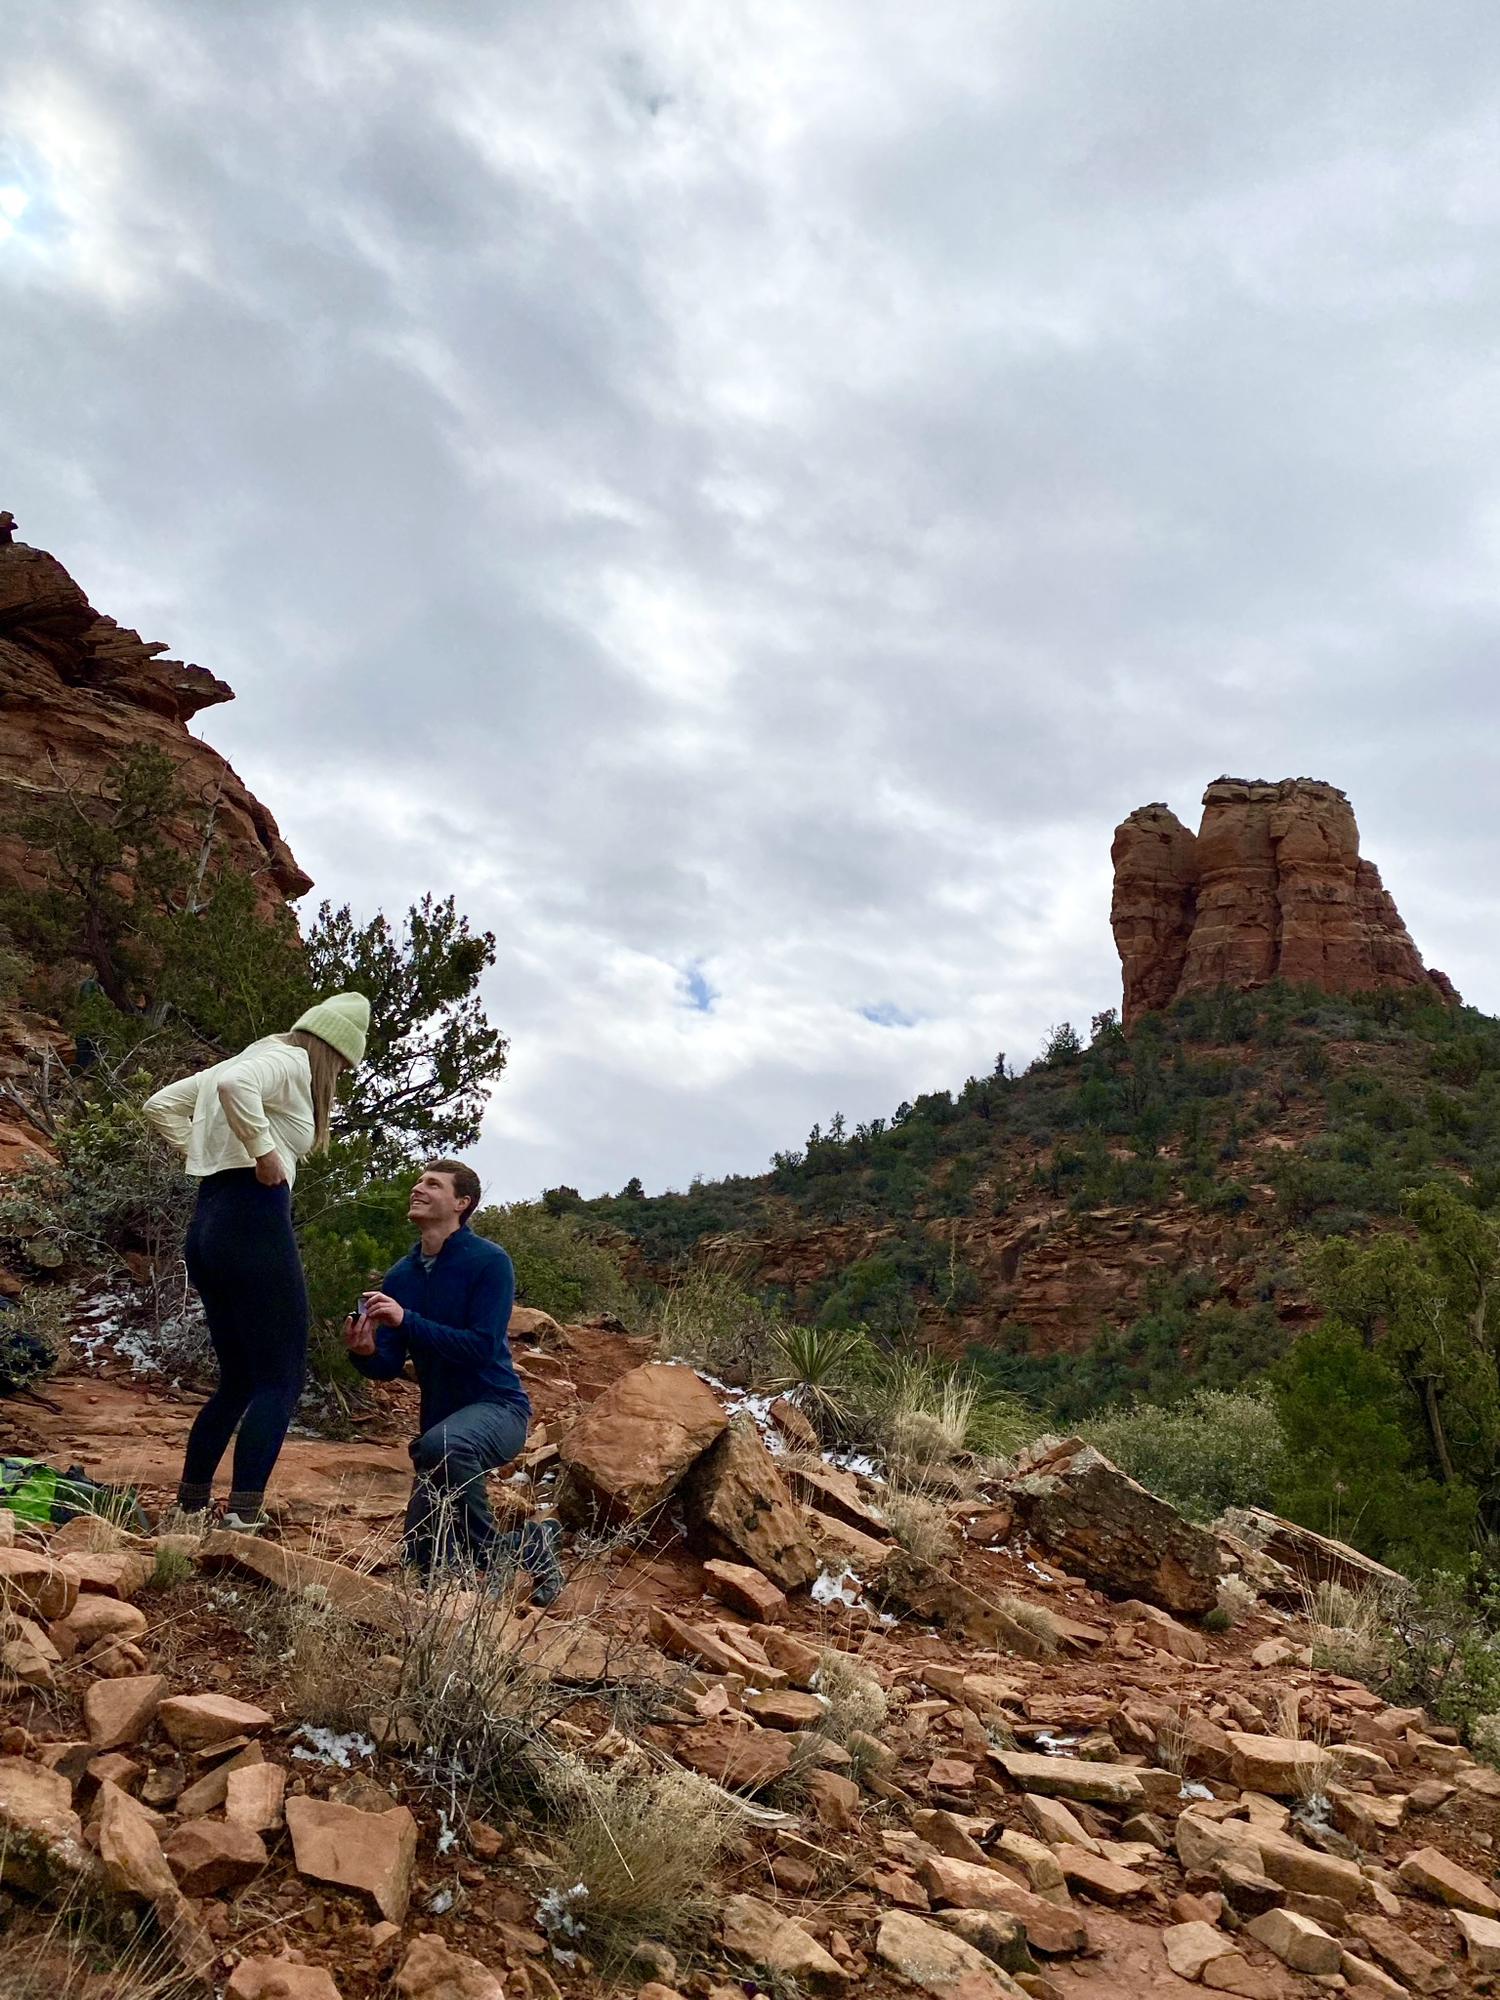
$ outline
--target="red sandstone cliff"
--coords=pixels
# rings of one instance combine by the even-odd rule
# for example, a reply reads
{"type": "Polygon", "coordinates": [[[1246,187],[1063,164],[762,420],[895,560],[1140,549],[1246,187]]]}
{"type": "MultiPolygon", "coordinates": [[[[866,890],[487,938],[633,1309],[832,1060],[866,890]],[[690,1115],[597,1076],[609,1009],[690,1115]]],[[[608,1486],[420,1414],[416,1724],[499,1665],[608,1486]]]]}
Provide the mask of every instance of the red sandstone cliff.
{"type": "Polygon", "coordinates": [[[1115,830],[1112,924],[1123,967],[1125,1023],[1191,993],[1254,987],[1278,978],[1335,992],[1427,987],[1451,1001],[1457,997],[1443,973],[1427,970],[1373,863],[1360,856],[1357,824],[1345,793],[1326,782],[1300,778],[1268,783],[1223,777],[1209,786],[1196,838],[1163,803],[1138,808],[1115,830]]]}
{"type": "MultiPolygon", "coordinates": [[[[183,792],[196,808],[216,800],[213,821],[215,846],[230,865],[256,882],[267,904],[296,898],[313,886],[283,841],[272,814],[249,792],[223,756],[189,733],[187,722],[201,709],[233,698],[230,688],[199,666],[161,657],[167,650],[95,611],[66,570],[48,553],[14,541],[12,517],[0,513],[0,882],[25,881],[38,864],[14,831],[29,804],[50,789],[66,786],[91,795],[112,766],[143,746],[155,746],[172,757],[183,792]]],[[[49,1022],[0,1012],[0,1082],[24,1069],[29,1048],[61,1040],[49,1022]]],[[[24,1128],[6,1123],[0,1116],[0,1170],[17,1163],[33,1141],[24,1128]]],[[[202,817],[180,829],[184,846],[195,849],[202,838],[202,817]]]]}

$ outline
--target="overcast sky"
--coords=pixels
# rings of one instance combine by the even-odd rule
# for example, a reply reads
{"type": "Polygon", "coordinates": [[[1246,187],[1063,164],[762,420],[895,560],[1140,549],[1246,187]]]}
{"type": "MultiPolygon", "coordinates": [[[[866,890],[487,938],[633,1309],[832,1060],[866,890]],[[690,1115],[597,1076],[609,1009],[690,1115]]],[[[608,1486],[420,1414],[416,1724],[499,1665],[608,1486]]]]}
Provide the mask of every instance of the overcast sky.
{"type": "Polygon", "coordinates": [[[1343,786],[1420,948],[1486,1009],[1500,1004],[1495,784],[1500,551],[1500,11],[1491,0],[1217,0],[533,0],[0,3],[0,499],[111,614],[230,680],[239,699],[200,721],[279,821],[322,893],[369,911],[449,888],[501,945],[487,998],[513,1043],[477,1162],[501,1196],[755,1170],[839,1107],[852,1121],[1036,1048],[1050,1023],[1118,1002],[1108,923],[1110,831],[1129,808],[1164,798],[1191,824],[1213,776],[1319,775],[1343,786]]]}

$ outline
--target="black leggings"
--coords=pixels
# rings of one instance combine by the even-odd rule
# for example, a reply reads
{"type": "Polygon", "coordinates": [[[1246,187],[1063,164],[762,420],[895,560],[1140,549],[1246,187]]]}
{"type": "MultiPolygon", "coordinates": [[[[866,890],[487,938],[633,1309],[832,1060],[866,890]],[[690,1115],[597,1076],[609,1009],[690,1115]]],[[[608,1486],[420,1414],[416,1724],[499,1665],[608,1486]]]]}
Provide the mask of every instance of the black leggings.
{"type": "Polygon", "coordinates": [[[182,1490],[197,1489],[198,1505],[209,1488],[232,1435],[235,1439],[232,1484],[234,1496],[262,1494],[275,1464],[305,1381],[309,1323],[307,1291],[292,1227],[290,1188],[262,1186],[253,1169],[230,1169],[203,1179],[185,1246],[188,1273],[201,1298],[220,1372],[219,1385],[196,1417],[186,1446],[182,1490]]]}

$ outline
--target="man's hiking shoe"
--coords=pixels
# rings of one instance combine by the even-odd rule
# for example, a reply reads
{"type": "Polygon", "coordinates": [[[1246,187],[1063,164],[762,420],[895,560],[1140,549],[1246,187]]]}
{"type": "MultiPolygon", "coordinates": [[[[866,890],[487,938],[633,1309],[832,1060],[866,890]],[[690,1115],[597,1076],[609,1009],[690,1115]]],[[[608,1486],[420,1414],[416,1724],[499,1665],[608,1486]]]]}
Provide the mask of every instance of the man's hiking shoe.
{"type": "Polygon", "coordinates": [[[532,1578],[532,1604],[544,1608],[552,1604],[562,1592],[566,1580],[558,1554],[563,1530],[560,1522],[553,1518],[529,1524],[522,1529],[520,1537],[520,1562],[532,1578]]]}

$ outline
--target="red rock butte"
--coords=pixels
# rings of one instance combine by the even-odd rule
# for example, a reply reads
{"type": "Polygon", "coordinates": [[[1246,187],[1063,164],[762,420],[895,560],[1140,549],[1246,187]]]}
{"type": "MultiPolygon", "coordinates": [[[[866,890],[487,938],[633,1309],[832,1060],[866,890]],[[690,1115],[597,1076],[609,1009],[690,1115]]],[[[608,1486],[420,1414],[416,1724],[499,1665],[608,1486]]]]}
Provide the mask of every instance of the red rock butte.
{"type": "Polygon", "coordinates": [[[1427,969],[1372,861],[1361,857],[1356,819],[1345,793],[1327,782],[1300,777],[1269,782],[1221,777],[1204,792],[1202,824],[1196,837],[1162,802],[1135,809],[1116,829],[1112,847],[1114,877],[1111,922],[1123,970],[1123,1018],[1126,1025],[1187,995],[1228,989],[1247,990],[1278,979],[1340,993],[1392,988],[1428,991],[1453,1004],[1459,998],[1444,973],[1427,969]]]}

